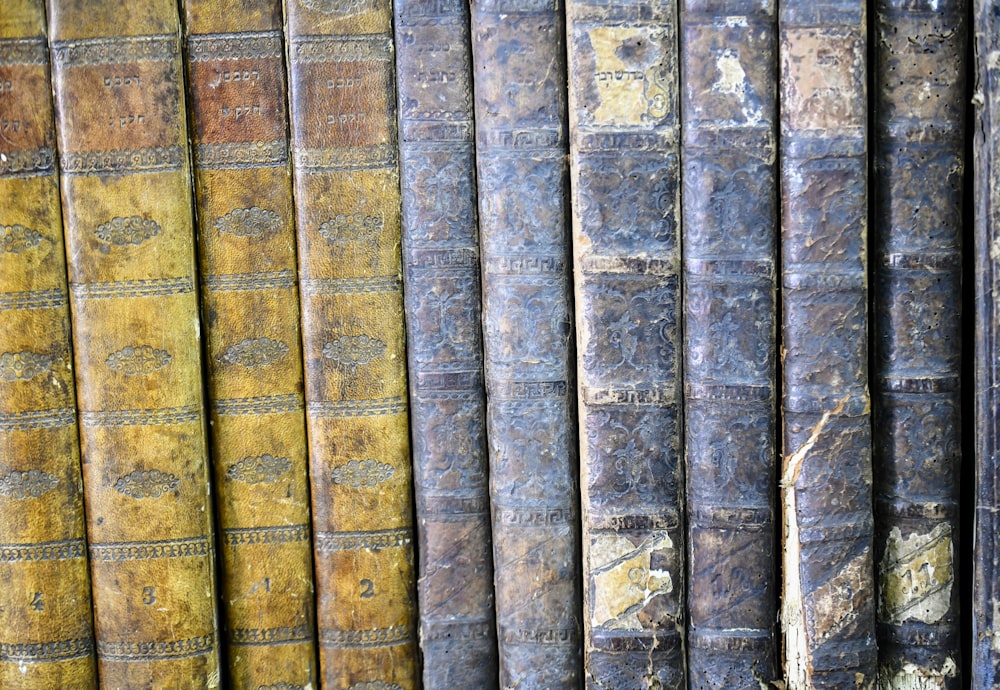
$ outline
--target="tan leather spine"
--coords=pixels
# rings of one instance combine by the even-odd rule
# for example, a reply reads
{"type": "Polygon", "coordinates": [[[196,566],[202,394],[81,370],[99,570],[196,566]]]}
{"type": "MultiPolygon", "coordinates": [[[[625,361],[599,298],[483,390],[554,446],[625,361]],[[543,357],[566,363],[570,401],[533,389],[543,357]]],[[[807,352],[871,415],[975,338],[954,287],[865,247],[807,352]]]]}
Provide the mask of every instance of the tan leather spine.
{"type": "Polygon", "coordinates": [[[76,404],[71,364],[70,327],[58,176],[54,164],[55,139],[43,0],[10,0],[0,10],[0,687],[10,689],[90,689],[96,685],[89,575],[87,565],[76,404]]]}
{"type": "Polygon", "coordinates": [[[417,686],[412,509],[400,254],[400,195],[395,120],[394,61],[390,3],[386,0],[289,0],[287,6],[293,155],[314,534],[321,676],[325,690],[411,689],[417,686]]]}
{"type": "Polygon", "coordinates": [[[200,273],[216,509],[219,533],[220,571],[229,685],[233,688],[305,687],[316,682],[313,576],[293,207],[287,136],[286,88],[280,0],[185,0],[188,87],[199,237],[200,273]]]}
{"type": "Polygon", "coordinates": [[[192,207],[177,3],[172,0],[152,0],[127,6],[111,1],[48,0],[73,327],[73,333],[99,676],[103,688],[215,688],[219,683],[215,605],[214,553],[202,389],[192,207]]]}

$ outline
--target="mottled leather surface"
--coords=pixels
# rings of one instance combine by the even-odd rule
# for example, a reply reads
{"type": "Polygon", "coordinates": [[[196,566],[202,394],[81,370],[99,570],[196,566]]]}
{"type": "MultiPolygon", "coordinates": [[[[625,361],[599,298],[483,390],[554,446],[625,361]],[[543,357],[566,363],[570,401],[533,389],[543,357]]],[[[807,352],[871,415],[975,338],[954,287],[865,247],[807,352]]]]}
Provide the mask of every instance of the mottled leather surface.
{"type": "Polygon", "coordinates": [[[780,484],[783,516],[783,583],[782,618],[786,681],[789,688],[874,688],[876,667],[871,490],[871,430],[868,385],[867,185],[866,14],[863,0],[794,0],[779,7],[781,142],[782,373],[783,460],[780,484]]]}
{"type": "Polygon", "coordinates": [[[961,293],[966,87],[967,3],[963,0],[912,2],[881,0],[875,4],[875,140],[873,256],[874,381],[873,386],[876,537],[874,554],[878,587],[877,611],[880,685],[885,688],[906,688],[922,685],[944,689],[961,688],[959,553],[959,516],[961,445],[961,293]]]}
{"type": "Polygon", "coordinates": [[[227,645],[228,687],[252,690],[282,683],[303,687],[317,682],[312,549],[292,186],[287,136],[288,120],[281,2],[274,0],[186,0],[184,7],[189,101],[199,237],[199,263],[215,490],[224,639],[227,645]]]}
{"type": "Polygon", "coordinates": [[[577,688],[581,681],[581,625],[578,476],[569,222],[566,107],[566,51],[562,3],[526,0],[486,0],[471,7],[481,252],[483,264],[483,321],[498,640],[501,688],[577,688]]]}
{"type": "Polygon", "coordinates": [[[60,197],[55,157],[55,136],[43,0],[11,0],[0,10],[0,450],[0,687],[89,689],[96,686],[90,580],[87,564],[79,443],[72,363],[70,320],[60,197]]]}
{"type": "Polygon", "coordinates": [[[680,347],[679,130],[677,10],[673,2],[624,2],[609,4],[573,0],[567,3],[570,149],[577,347],[578,351],[583,578],[584,670],[586,688],[686,688],[683,649],[685,577],[682,503],[680,347]]]}
{"type": "Polygon", "coordinates": [[[398,0],[394,5],[397,56],[402,215],[403,272],[417,526],[419,627],[424,690],[459,688],[497,688],[498,679],[486,431],[486,410],[481,329],[481,294],[468,4],[457,0],[398,0]]]}
{"type": "Polygon", "coordinates": [[[400,245],[400,205],[391,6],[387,0],[290,0],[286,7],[289,52],[293,166],[296,209],[317,594],[317,614],[322,686],[331,689],[393,687],[409,690],[418,686],[413,529],[400,245]]]}
{"type": "Polygon", "coordinates": [[[1000,485],[997,474],[1000,439],[997,426],[1000,407],[1000,351],[997,344],[1000,333],[1000,321],[996,296],[1000,294],[1000,273],[996,248],[1000,233],[1000,226],[995,221],[1000,203],[1000,128],[996,113],[1000,100],[1000,66],[994,57],[1000,48],[1000,15],[994,2],[974,0],[972,10],[972,42],[974,54],[974,111],[970,129],[973,137],[975,309],[974,417],[975,439],[975,508],[971,637],[972,641],[971,683],[977,688],[994,688],[1000,686],[1000,630],[998,620],[1000,593],[997,558],[1000,553],[1000,485]]]}
{"type": "Polygon", "coordinates": [[[774,480],[778,454],[776,414],[777,108],[777,19],[774,2],[758,0],[725,3],[687,0],[681,10],[683,208],[685,440],[688,552],[689,629],[687,639],[689,688],[738,690],[780,678],[776,621],[778,593],[774,480]]]}
{"type": "Polygon", "coordinates": [[[52,0],[48,3],[73,327],[73,339],[99,674],[104,688],[219,686],[213,531],[204,411],[195,267],[195,245],[177,4],[163,0],[136,4],[124,13],[119,2],[52,0]]]}

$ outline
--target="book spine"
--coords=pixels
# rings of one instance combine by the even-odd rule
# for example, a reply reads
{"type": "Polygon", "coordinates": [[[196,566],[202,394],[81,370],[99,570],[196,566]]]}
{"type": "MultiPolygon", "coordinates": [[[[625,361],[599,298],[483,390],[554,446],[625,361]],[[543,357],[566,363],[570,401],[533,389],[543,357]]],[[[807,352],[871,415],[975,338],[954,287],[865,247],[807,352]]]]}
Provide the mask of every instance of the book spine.
{"type": "Polygon", "coordinates": [[[878,588],[877,610],[880,687],[889,689],[918,687],[961,688],[960,591],[957,580],[961,449],[961,323],[962,224],[967,8],[965,0],[880,1],[875,5],[876,59],[874,226],[874,373],[875,553],[878,588]]]}
{"type": "Polygon", "coordinates": [[[1000,259],[995,250],[1000,244],[1000,224],[996,220],[1000,211],[1000,119],[993,114],[1000,105],[1000,63],[996,59],[1000,46],[1000,22],[995,3],[988,0],[973,0],[972,16],[974,62],[973,119],[969,126],[973,136],[975,341],[974,346],[974,432],[975,516],[973,542],[971,636],[971,681],[973,689],[1000,688],[1000,592],[997,561],[1000,552],[1000,484],[998,480],[998,458],[1000,454],[1000,346],[1000,323],[996,296],[1000,294],[1000,259]]]}
{"type": "Polygon", "coordinates": [[[680,349],[679,140],[677,13],[674,2],[618,2],[610,4],[571,0],[567,5],[570,153],[579,388],[578,393],[582,503],[584,667],[586,688],[686,688],[683,647],[684,615],[684,536],[682,501],[680,349]]]}
{"type": "Polygon", "coordinates": [[[471,16],[475,91],[476,145],[483,280],[484,358],[488,397],[487,411],[500,679],[502,688],[577,688],[581,680],[581,622],[578,479],[574,368],[574,342],[569,247],[565,29],[562,2],[525,0],[488,0],[473,4],[471,16]]]}
{"type": "Polygon", "coordinates": [[[772,1],[752,0],[722,4],[708,0],[684,0],[681,17],[683,200],[685,446],[689,571],[688,670],[693,688],[736,689],[764,685],[777,678],[777,628],[776,485],[778,445],[776,416],[777,130],[777,19],[772,1]]]}
{"type": "Polygon", "coordinates": [[[779,7],[782,238],[783,458],[780,485],[783,514],[783,585],[781,620],[783,628],[786,682],[789,689],[873,687],[876,672],[870,403],[868,389],[867,248],[867,190],[866,11],[862,0],[793,0],[779,7]]]}
{"type": "Polygon", "coordinates": [[[230,687],[257,690],[280,683],[303,687],[316,683],[313,574],[294,221],[287,135],[288,127],[281,0],[185,0],[188,87],[199,239],[199,263],[216,504],[220,549],[220,577],[230,687]]]}
{"type": "Polygon", "coordinates": [[[326,688],[396,687],[408,690],[418,685],[413,530],[400,245],[400,195],[395,106],[394,59],[390,4],[382,0],[290,0],[285,7],[289,48],[291,119],[314,538],[321,679],[326,688]]]}
{"type": "Polygon", "coordinates": [[[0,536],[0,688],[94,688],[96,681],[90,581],[87,562],[78,429],[73,375],[67,280],[55,146],[55,134],[43,0],[13,0],[4,4],[0,21],[0,325],[0,536]]]}
{"type": "Polygon", "coordinates": [[[141,12],[123,12],[119,3],[49,0],[49,15],[73,328],[74,354],[99,676],[106,687],[219,687],[214,556],[200,353],[193,221],[177,3],[165,0],[143,3],[141,12]]]}
{"type": "Polygon", "coordinates": [[[419,565],[418,592],[424,688],[496,688],[498,680],[486,432],[486,416],[481,327],[481,294],[468,4],[459,1],[399,0],[394,5],[399,90],[398,99],[402,201],[402,247],[419,565]]]}

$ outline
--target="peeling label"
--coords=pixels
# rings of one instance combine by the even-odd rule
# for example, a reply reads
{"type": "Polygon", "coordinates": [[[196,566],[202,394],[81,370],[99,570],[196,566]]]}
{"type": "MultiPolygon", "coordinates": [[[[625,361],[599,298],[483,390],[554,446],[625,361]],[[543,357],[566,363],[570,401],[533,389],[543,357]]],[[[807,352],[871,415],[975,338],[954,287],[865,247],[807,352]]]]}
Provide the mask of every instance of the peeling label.
{"type": "Polygon", "coordinates": [[[663,562],[664,558],[652,558],[656,552],[674,547],[667,533],[654,533],[637,544],[628,538],[612,534],[603,534],[595,536],[589,551],[593,597],[592,626],[596,628],[623,630],[642,630],[648,628],[641,621],[641,612],[656,597],[667,595],[673,591],[673,579],[670,572],[654,567],[654,562],[663,562]]]}
{"type": "Polygon", "coordinates": [[[946,522],[937,525],[928,533],[915,533],[904,539],[898,526],[890,530],[879,571],[880,590],[879,603],[879,616],[881,620],[892,623],[914,620],[929,624],[939,622],[949,611],[954,576],[951,528],[946,522]]]}

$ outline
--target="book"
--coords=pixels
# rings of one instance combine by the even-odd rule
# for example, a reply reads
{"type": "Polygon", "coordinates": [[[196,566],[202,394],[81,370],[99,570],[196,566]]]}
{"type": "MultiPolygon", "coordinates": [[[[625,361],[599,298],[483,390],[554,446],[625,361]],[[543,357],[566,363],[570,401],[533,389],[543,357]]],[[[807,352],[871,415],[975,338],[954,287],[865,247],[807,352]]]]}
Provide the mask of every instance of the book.
{"type": "Polygon", "coordinates": [[[776,485],[778,442],[776,413],[777,231],[777,19],[774,3],[760,0],[720,4],[689,0],[681,5],[682,125],[684,331],[685,441],[689,617],[686,654],[692,687],[728,689],[764,686],[778,677],[777,602],[776,485]]]}
{"type": "Polygon", "coordinates": [[[43,0],[11,0],[0,14],[0,325],[0,508],[0,676],[1,687],[96,687],[91,588],[87,561],[76,405],[73,376],[67,280],[59,189],[45,16],[43,0]]]}
{"type": "Polygon", "coordinates": [[[673,2],[609,3],[571,0],[567,4],[570,154],[577,349],[583,568],[583,644],[585,685],[596,688],[687,688],[683,650],[685,594],[680,346],[679,139],[677,12],[673,2]]]}
{"type": "Polygon", "coordinates": [[[199,270],[217,521],[220,585],[229,687],[255,689],[282,683],[303,687],[317,683],[312,549],[293,202],[287,135],[288,129],[282,7],[279,0],[186,0],[183,4],[194,180],[199,243],[199,270]]]}
{"type": "Polygon", "coordinates": [[[507,688],[576,688],[581,681],[581,614],[577,427],[575,411],[574,344],[570,265],[565,29],[562,3],[490,0],[473,5],[471,14],[478,195],[483,282],[483,326],[500,687],[507,688]]]}
{"type": "Polygon", "coordinates": [[[866,6],[859,0],[792,1],[779,7],[779,62],[781,213],[782,464],[779,484],[783,518],[782,531],[783,579],[781,609],[785,680],[789,689],[873,687],[876,677],[870,398],[868,393],[867,180],[866,6]]]}
{"type": "Polygon", "coordinates": [[[873,414],[875,549],[878,589],[877,609],[880,687],[961,688],[961,611],[958,561],[961,447],[962,251],[965,138],[967,5],[963,0],[899,3],[880,0],[874,5],[875,55],[873,227],[873,331],[874,357],[873,414]]]}
{"type": "Polygon", "coordinates": [[[106,687],[219,687],[214,547],[196,289],[195,248],[178,10],[175,1],[152,0],[123,13],[120,3],[50,0],[48,6],[67,256],[86,515],[99,678],[106,687]]]}
{"type": "Polygon", "coordinates": [[[332,688],[393,686],[408,690],[418,685],[412,501],[400,246],[400,195],[395,104],[394,51],[390,3],[379,1],[291,0],[286,6],[293,166],[311,484],[321,685],[332,688]]]}
{"type": "Polygon", "coordinates": [[[481,327],[481,294],[468,5],[457,1],[398,0],[393,6],[397,52],[399,139],[402,198],[401,230],[415,502],[417,527],[419,631],[424,688],[489,688],[498,685],[497,661],[481,327]]]}

